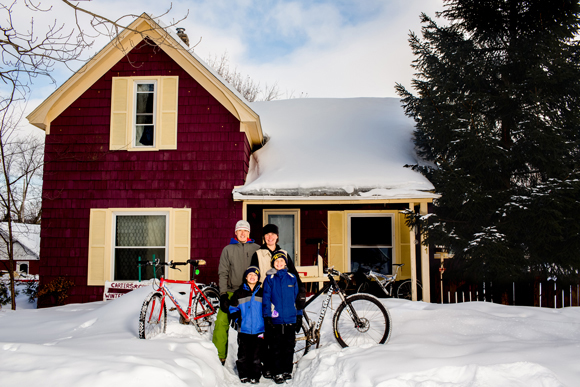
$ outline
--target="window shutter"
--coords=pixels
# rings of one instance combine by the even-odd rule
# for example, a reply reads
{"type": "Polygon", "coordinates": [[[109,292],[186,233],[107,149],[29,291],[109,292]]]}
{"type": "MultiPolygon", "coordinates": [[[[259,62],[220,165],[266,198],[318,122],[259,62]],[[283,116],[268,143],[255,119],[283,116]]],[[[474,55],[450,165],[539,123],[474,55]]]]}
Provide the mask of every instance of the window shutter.
{"type": "Polygon", "coordinates": [[[157,138],[159,142],[157,147],[160,149],[177,149],[177,122],[178,100],[178,77],[161,77],[160,80],[158,104],[158,134],[157,138]]]}
{"type": "Polygon", "coordinates": [[[345,215],[343,211],[328,211],[328,257],[329,255],[328,265],[334,267],[341,272],[347,271],[347,257],[345,254],[345,248],[346,244],[345,237],[345,215]]]}
{"type": "Polygon", "coordinates": [[[128,136],[127,134],[130,128],[130,112],[132,87],[132,83],[129,78],[115,77],[112,80],[112,88],[110,135],[110,150],[128,149],[129,144],[128,136]]]}
{"type": "MultiPolygon", "coordinates": [[[[190,259],[191,243],[191,209],[183,208],[185,209],[175,209],[172,211],[170,232],[171,246],[171,250],[169,259],[178,262],[184,262],[190,259]]],[[[185,266],[182,271],[170,270],[169,274],[171,279],[184,280],[190,280],[190,266],[185,266]]]]}
{"type": "Polygon", "coordinates": [[[104,285],[106,280],[109,280],[109,273],[106,273],[105,268],[107,263],[106,244],[107,239],[106,235],[107,223],[107,209],[91,209],[90,213],[89,236],[88,270],[88,278],[87,285],[104,285]]]}
{"type": "Polygon", "coordinates": [[[403,263],[404,265],[401,269],[401,275],[399,279],[407,279],[411,277],[411,257],[410,228],[406,224],[406,219],[404,213],[399,213],[397,216],[397,220],[399,227],[399,246],[396,246],[396,250],[397,260],[398,263],[403,263]]]}

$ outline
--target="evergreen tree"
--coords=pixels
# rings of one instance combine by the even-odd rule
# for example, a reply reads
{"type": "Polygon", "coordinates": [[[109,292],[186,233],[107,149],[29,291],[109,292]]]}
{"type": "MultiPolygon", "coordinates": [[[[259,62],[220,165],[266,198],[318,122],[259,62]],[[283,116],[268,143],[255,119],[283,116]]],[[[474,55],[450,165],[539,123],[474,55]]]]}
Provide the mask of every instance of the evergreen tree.
{"type": "Polygon", "coordinates": [[[422,14],[422,39],[411,32],[409,41],[416,58],[413,63],[416,73],[413,82],[416,96],[400,85],[396,86],[407,113],[416,121],[415,144],[419,154],[431,164],[414,167],[430,179],[441,196],[434,204],[434,214],[428,217],[409,216],[410,223],[420,224],[429,243],[446,247],[454,253],[454,263],[478,276],[490,279],[511,278],[528,273],[562,277],[578,276],[580,265],[580,51],[578,36],[580,6],[577,0],[445,0],[445,9],[436,15],[445,19],[445,26],[422,14]]]}

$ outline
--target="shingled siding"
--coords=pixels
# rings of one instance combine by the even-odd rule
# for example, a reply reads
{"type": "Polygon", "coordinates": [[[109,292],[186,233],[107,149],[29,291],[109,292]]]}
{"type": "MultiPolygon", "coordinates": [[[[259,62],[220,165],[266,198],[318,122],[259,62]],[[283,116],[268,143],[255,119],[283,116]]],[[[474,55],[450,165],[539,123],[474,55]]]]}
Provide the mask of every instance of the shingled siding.
{"type": "Polygon", "coordinates": [[[120,61],[56,119],[52,123],[46,142],[43,195],[40,274],[42,283],[47,283],[56,277],[65,276],[73,280],[75,285],[66,303],[88,302],[102,299],[102,287],[87,286],[89,216],[91,208],[136,208],[159,207],[192,208],[191,239],[191,257],[207,259],[208,263],[198,278],[203,281],[217,280],[217,267],[221,250],[233,235],[233,227],[242,214],[242,203],[232,201],[232,187],[243,184],[247,172],[250,147],[244,133],[240,132],[239,121],[159,48],[145,44],[132,50],[129,55],[120,61]],[[109,151],[109,131],[112,76],[151,76],[156,75],[179,76],[178,150],[151,151],[147,152],[109,151]]]}

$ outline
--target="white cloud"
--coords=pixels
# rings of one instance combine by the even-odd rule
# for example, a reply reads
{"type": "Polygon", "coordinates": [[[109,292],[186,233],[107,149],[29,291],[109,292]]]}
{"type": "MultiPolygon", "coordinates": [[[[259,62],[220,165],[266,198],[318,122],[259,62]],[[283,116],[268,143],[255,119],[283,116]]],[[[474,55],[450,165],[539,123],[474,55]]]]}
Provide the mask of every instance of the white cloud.
{"type": "MultiPolygon", "coordinates": [[[[220,55],[227,51],[232,65],[262,84],[278,83],[281,90],[316,97],[395,96],[394,83],[400,82],[409,87],[412,76],[410,65],[413,59],[407,40],[409,30],[420,32],[419,13],[424,12],[431,15],[442,8],[442,0],[401,0],[357,2],[351,0],[322,2],[235,0],[174,1],[172,11],[162,18],[167,25],[190,12],[188,18],[179,24],[186,29],[192,44],[203,38],[195,50],[200,57],[207,58],[209,54],[220,55]]],[[[151,0],[125,1],[100,0],[78,3],[94,12],[116,19],[124,14],[148,12],[157,15],[167,11],[168,3],[151,0]]],[[[60,3],[55,1],[55,11],[35,17],[38,24],[47,25],[57,17],[62,21],[72,22],[72,12],[60,3]]],[[[36,98],[46,97],[55,89],[37,81],[36,98]]],[[[72,72],[61,68],[54,73],[59,85],[68,79],[72,72]]],[[[95,44],[93,54],[107,43],[107,39],[99,38],[95,44]]],[[[17,17],[25,23],[28,16],[20,12],[17,17]]],[[[123,23],[129,23],[130,19],[123,19],[123,23]]]]}

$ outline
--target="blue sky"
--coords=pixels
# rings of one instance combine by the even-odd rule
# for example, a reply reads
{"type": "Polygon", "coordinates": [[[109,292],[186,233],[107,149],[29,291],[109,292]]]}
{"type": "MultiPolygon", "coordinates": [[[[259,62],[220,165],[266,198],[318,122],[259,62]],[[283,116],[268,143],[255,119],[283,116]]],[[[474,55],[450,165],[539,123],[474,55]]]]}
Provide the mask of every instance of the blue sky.
{"type": "MultiPolygon", "coordinates": [[[[178,24],[185,28],[191,42],[201,41],[195,48],[195,53],[203,59],[228,53],[231,65],[261,84],[277,84],[285,97],[307,96],[312,97],[397,97],[393,87],[397,81],[410,88],[413,71],[410,66],[413,59],[407,40],[409,31],[420,32],[419,14],[424,12],[431,16],[442,9],[443,0],[183,0],[172,2],[172,9],[162,19],[167,25],[189,13],[189,17],[178,24]]],[[[158,15],[166,11],[170,3],[155,0],[94,0],[78,2],[81,6],[115,20],[124,14],[138,14],[146,12],[158,15]]],[[[52,23],[56,17],[59,22],[70,23],[73,19],[72,11],[57,0],[52,0],[53,12],[35,16],[35,25],[39,27],[52,23]]],[[[56,89],[45,81],[37,81],[34,87],[34,98],[27,107],[29,111],[56,89]]],[[[53,72],[59,86],[73,73],[62,67],[53,72]]],[[[107,44],[107,39],[100,38],[95,44],[94,52],[107,44]]],[[[30,15],[23,11],[15,17],[25,23],[29,20],[30,15]]],[[[130,23],[131,19],[123,19],[124,24],[130,23]]]]}

